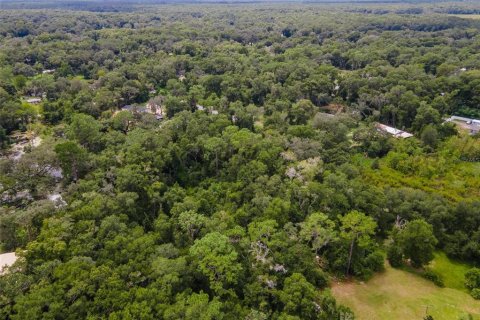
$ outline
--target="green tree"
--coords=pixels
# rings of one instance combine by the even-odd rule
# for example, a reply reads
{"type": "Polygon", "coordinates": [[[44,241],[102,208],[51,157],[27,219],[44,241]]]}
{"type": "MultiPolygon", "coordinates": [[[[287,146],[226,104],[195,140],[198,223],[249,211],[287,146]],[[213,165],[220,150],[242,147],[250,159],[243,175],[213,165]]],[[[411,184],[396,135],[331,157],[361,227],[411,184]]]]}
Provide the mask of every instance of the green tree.
{"type": "Polygon", "coordinates": [[[71,141],[66,142],[57,144],[55,147],[55,151],[57,155],[63,174],[67,179],[71,180],[76,181],[83,176],[86,171],[88,163],[88,152],[82,147],[75,142],[71,141]]]}
{"type": "Polygon", "coordinates": [[[403,261],[403,251],[401,247],[396,242],[392,242],[389,246],[387,250],[387,257],[389,262],[392,267],[397,268],[401,266],[403,261]]]}
{"type": "Polygon", "coordinates": [[[0,149],[4,148],[7,144],[9,140],[5,129],[0,125],[0,149]]]}
{"type": "Polygon", "coordinates": [[[188,106],[186,102],[176,97],[170,96],[169,95],[166,99],[165,104],[167,111],[167,115],[170,119],[171,118],[176,114],[182,111],[188,110],[188,106]]]}
{"type": "Polygon", "coordinates": [[[129,130],[131,127],[133,120],[133,114],[129,111],[120,111],[113,117],[112,122],[112,127],[116,130],[117,130],[121,131],[126,134],[129,130]]]}
{"type": "Polygon", "coordinates": [[[205,150],[205,158],[208,160],[213,160],[216,174],[218,174],[220,161],[223,152],[226,148],[227,145],[223,139],[216,137],[211,137],[206,140],[203,145],[205,150]]]}
{"type": "Polygon", "coordinates": [[[223,293],[226,288],[230,285],[236,284],[237,280],[242,269],[241,265],[237,261],[238,255],[234,248],[229,242],[228,237],[217,232],[212,232],[200,239],[196,240],[194,244],[189,251],[191,256],[198,265],[201,273],[209,279],[210,285],[211,288],[218,293],[223,293]]]}
{"type": "Polygon", "coordinates": [[[368,246],[372,240],[370,236],[374,235],[377,224],[373,219],[358,211],[355,210],[350,212],[344,216],[340,218],[341,225],[340,227],[341,233],[341,237],[349,242],[349,252],[347,266],[346,271],[346,275],[349,274],[352,261],[352,258],[355,246],[358,245],[360,248],[368,246]]]}
{"type": "Polygon", "coordinates": [[[183,212],[179,215],[178,220],[180,228],[183,232],[187,233],[189,239],[192,241],[197,237],[201,230],[207,222],[207,218],[203,215],[199,214],[192,210],[188,210],[183,212]]]}
{"type": "Polygon", "coordinates": [[[335,223],[328,218],[325,214],[319,212],[315,212],[308,216],[306,220],[301,224],[301,228],[300,235],[303,240],[310,244],[312,248],[317,255],[322,248],[326,246],[332,241],[336,238],[335,223]]]}
{"type": "Polygon", "coordinates": [[[285,279],[283,289],[280,295],[280,299],[284,306],[284,310],[287,314],[298,316],[302,319],[316,319],[316,305],[318,305],[318,296],[315,287],[305,279],[304,275],[297,273],[293,273],[291,276],[285,279]]]}
{"type": "Polygon", "coordinates": [[[421,219],[417,219],[407,223],[405,227],[399,232],[396,240],[402,249],[405,258],[410,259],[413,266],[416,267],[420,267],[426,264],[432,260],[435,247],[438,242],[433,233],[433,227],[425,221],[421,219]]]}
{"type": "Polygon", "coordinates": [[[314,106],[310,100],[303,99],[298,102],[292,105],[288,116],[291,124],[306,124],[308,119],[309,119],[312,114],[314,110],[314,106]]]}
{"type": "Polygon", "coordinates": [[[67,137],[71,139],[76,141],[87,149],[92,151],[97,149],[99,145],[101,139],[101,135],[100,131],[102,127],[100,123],[91,116],[84,114],[76,114],[72,117],[72,121],[67,129],[67,137]]]}
{"type": "Polygon", "coordinates": [[[418,109],[412,127],[416,132],[421,132],[424,127],[428,125],[435,126],[441,124],[441,116],[439,112],[428,104],[422,103],[418,109]]]}
{"type": "Polygon", "coordinates": [[[436,148],[439,139],[438,132],[436,128],[430,125],[427,125],[423,130],[421,134],[421,139],[424,145],[432,150],[436,148]]]}
{"type": "Polygon", "coordinates": [[[169,319],[174,320],[178,319],[193,320],[220,320],[225,318],[225,315],[222,311],[222,304],[217,297],[210,301],[208,294],[202,292],[191,294],[187,292],[176,297],[176,303],[167,309],[164,315],[165,319],[169,319]]]}

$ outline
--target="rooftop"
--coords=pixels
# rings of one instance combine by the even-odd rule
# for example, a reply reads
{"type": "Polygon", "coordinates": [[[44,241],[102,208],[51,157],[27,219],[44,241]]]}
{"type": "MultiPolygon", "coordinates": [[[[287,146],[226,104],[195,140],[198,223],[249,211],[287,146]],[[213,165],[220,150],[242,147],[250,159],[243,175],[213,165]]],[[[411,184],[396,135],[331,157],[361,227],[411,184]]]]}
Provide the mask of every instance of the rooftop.
{"type": "Polygon", "coordinates": [[[29,97],[31,98],[26,98],[25,102],[26,101],[28,103],[38,103],[42,101],[42,99],[37,97],[29,97]]]}
{"type": "Polygon", "coordinates": [[[376,126],[377,129],[387,133],[395,137],[396,138],[409,138],[413,136],[413,134],[407,132],[393,127],[388,126],[383,124],[377,123],[376,126]]]}
{"type": "Polygon", "coordinates": [[[8,253],[0,254],[0,275],[3,274],[4,274],[4,272],[3,268],[12,266],[16,261],[18,258],[15,253],[16,252],[12,252],[8,253]]]}
{"type": "Polygon", "coordinates": [[[450,118],[446,119],[446,122],[453,122],[457,124],[460,127],[464,129],[469,131],[470,134],[476,134],[480,132],[480,120],[478,119],[469,118],[458,116],[451,116],[450,118]]]}

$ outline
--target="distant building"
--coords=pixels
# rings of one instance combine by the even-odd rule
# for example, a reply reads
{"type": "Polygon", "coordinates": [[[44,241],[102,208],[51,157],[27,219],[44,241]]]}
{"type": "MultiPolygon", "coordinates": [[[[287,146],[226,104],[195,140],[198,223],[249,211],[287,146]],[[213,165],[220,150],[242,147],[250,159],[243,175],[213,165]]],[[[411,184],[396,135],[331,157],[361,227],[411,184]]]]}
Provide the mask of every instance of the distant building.
{"type": "Polygon", "coordinates": [[[30,97],[32,98],[27,98],[25,101],[28,103],[32,104],[36,104],[41,103],[42,99],[37,97],[30,97]]]}
{"type": "Polygon", "coordinates": [[[47,70],[43,70],[42,73],[43,74],[51,74],[55,72],[55,69],[45,69],[47,70]]]}
{"type": "Polygon", "coordinates": [[[380,131],[389,134],[396,138],[403,138],[401,139],[409,138],[413,136],[413,134],[409,133],[399,129],[382,124],[378,123],[374,126],[380,131]]]}
{"type": "Polygon", "coordinates": [[[136,112],[136,107],[132,105],[126,105],[122,107],[121,110],[121,111],[125,111],[136,112]]]}
{"type": "Polygon", "coordinates": [[[150,103],[147,103],[145,112],[148,113],[152,114],[156,116],[157,120],[159,120],[163,119],[163,110],[162,106],[152,101],[148,102],[150,103]]]}
{"type": "Polygon", "coordinates": [[[6,267],[10,267],[15,263],[18,258],[15,253],[16,252],[12,252],[8,253],[0,254],[0,275],[4,274],[5,272],[3,269],[6,267]]]}
{"type": "Polygon", "coordinates": [[[216,110],[212,109],[211,112],[212,115],[217,115],[220,113],[216,110]]]}
{"type": "Polygon", "coordinates": [[[196,105],[196,109],[199,111],[204,111],[205,109],[205,107],[201,105],[197,104],[196,105]]]}
{"type": "Polygon", "coordinates": [[[472,135],[480,133],[480,120],[476,119],[469,118],[457,116],[452,116],[445,121],[447,122],[453,122],[460,126],[462,128],[469,131],[470,134],[472,135]]]}
{"type": "Polygon", "coordinates": [[[121,111],[128,111],[134,114],[150,114],[154,115],[157,120],[161,120],[164,118],[163,109],[161,106],[155,103],[151,102],[150,102],[145,106],[126,105],[121,108],[121,111]]]}

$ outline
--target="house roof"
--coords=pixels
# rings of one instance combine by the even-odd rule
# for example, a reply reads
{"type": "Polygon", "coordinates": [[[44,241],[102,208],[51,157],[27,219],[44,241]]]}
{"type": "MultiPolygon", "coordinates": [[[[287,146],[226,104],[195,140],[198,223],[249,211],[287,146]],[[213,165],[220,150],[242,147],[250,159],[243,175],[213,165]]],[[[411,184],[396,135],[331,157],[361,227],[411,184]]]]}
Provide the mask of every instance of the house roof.
{"type": "Polygon", "coordinates": [[[463,117],[459,116],[452,116],[446,121],[460,121],[465,122],[470,124],[479,125],[480,125],[480,120],[476,119],[463,117]]]}
{"type": "Polygon", "coordinates": [[[457,116],[451,116],[450,118],[446,119],[446,122],[454,122],[460,127],[470,132],[470,134],[475,134],[479,132],[480,132],[480,121],[479,119],[475,119],[457,116]]]}
{"type": "Polygon", "coordinates": [[[18,258],[15,253],[16,252],[12,252],[8,253],[0,254],[0,275],[4,273],[3,268],[12,266],[16,261],[18,258]]]}
{"type": "Polygon", "coordinates": [[[121,108],[121,109],[125,111],[131,111],[135,108],[134,107],[133,105],[126,105],[121,108]]]}
{"type": "Polygon", "coordinates": [[[392,135],[392,136],[400,138],[408,138],[413,136],[413,134],[409,133],[399,129],[382,124],[378,123],[376,125],[377,129],[392,135]]]}
{"type": "Polygon", "coordinates": [[[26,102],[31,103],[41,102],[42,100],[41,98],[33,97],[35,98],[30,98],[26,99],[26,102]]]}

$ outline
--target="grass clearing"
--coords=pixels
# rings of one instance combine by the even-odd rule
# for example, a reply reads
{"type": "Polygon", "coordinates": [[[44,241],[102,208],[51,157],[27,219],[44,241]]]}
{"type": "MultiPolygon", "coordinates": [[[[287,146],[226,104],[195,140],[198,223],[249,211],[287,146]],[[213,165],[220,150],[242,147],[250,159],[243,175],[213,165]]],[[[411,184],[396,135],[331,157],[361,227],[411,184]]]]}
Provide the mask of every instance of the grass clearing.
{"type": "Polygon", "coordinates": [[[472,267],[467,264],[450,260],[445,253],[441,252],[436,252],[434,260],[430,263],[429,267],[436,272],[442,276],[446,287],[464,291],[467,292],[467,290],[464,285],[464,274],[472,267]]]}
{"type": "MultiPolygon", "coordinates": [[[[377,275],[367,282],[356,282],[336,283],[332,284],[332,292],[338,302],[351,308],[355,313],[357,320],[382,320],[386,319],[393,320],[417,319],[421,320],[425,316],[427,307],[429,312],[435,320],[455,320],[464,315],[471,314],[474,319],[480,319],[480,301],[476,301],[466,292],[450,288],[439,288],[432,283],[414,274],[387,266],[385,272],[377,275]]],[[[443,263],[438,264],[443,267],[443,263]]]]}

